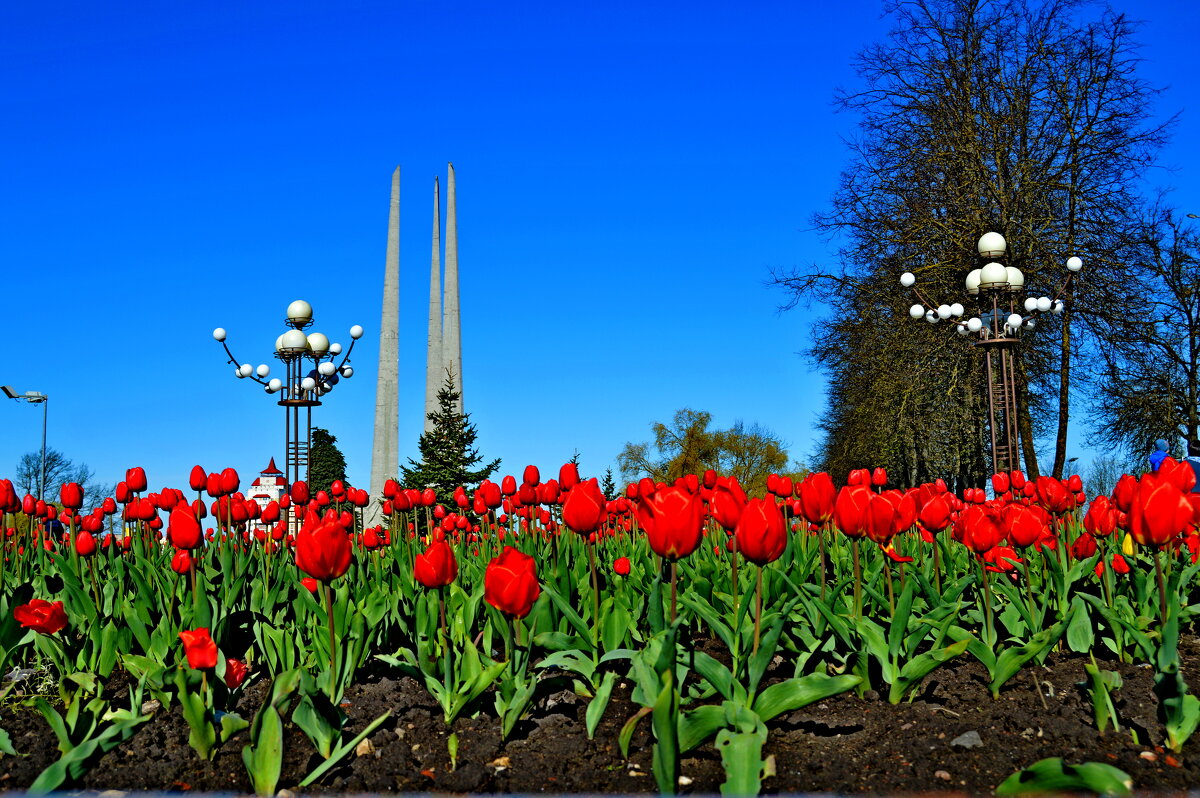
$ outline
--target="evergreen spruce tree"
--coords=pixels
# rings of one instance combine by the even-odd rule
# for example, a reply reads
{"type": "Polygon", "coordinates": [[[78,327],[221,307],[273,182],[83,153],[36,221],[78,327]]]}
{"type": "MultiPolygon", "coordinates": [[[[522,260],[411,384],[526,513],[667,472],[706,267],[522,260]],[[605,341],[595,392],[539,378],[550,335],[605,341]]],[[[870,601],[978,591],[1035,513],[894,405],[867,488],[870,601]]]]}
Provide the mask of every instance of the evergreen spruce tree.
{"type": "Polygon", "coordinates": [[[616,498],[617,488],[613,476],[612,467],[607,468],[601,484],[601,489],[606,499],[612,500],[616,498]]]}
{"type": "Polygon", "coordinates": [[[469,421],[469,414],[457,412],[456,405],[460,395],[454,388],[453,376],[448,368],[446,379],[437,396],[440,409],[428,415],[433,427],[421,435],[418,444],[420,461],[410,459],[407,467],[401,466],[401,482],[405,487],[420,489],[432,486],[440,497],[445,497],[458,486],[475,486],[497,471],[501,462],[498,458],[482,468],[475,469],[484,459],[474,446],[478,431],[469,421]]]}
{"type": "Polygon", "coordinates": [[[337,437],[325,429],[314,426],[312,430],[311,447],[309,454],[309,489],[314,496],[319,491],[329,491],[333,481],[338,480],[346,481],[346,459],[337,444],[337,437]]]}

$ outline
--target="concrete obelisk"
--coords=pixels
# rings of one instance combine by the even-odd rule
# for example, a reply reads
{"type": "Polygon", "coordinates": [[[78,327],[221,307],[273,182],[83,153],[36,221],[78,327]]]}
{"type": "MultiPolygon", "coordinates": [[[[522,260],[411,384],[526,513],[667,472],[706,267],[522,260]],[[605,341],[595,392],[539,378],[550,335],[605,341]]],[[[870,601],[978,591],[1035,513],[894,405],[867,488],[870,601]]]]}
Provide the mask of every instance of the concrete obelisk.
{"type": "Polygon", "coordinates": [[[438,410],[437,394],[445,379],[445,369],[442,358],[442,320],[441,265],[440,196],[438,178],[435,176],[433,200],[432,247],[428,316],[428,327],[424,431],[429,432],[433,426],[429,416],[438,410]]]}
{"type": "Polygon", "coordinates": [[[463,396],[461,334],[459,294],[455,180],[454,164],[450,163],[448,167],[448,191],[444,312],[442,330],[442,360],[445,368],[450,369],[453,375],[455,389],[459,394],[456,408],[459,413],[463,412],[464,403],[463,396]]]}
{"type": "Polygon", "coordinates": [[[379,356],[370,485],[370,494],[373,500],[368,506],[368,524],[378,523],[380,511],[377,501],[382,498],[385,481],[398,475],[398,429],[399,425],[398,402],[399,252],[400,220],[400,168],[398,165],[392,176],[379,346],[379,356]]]}

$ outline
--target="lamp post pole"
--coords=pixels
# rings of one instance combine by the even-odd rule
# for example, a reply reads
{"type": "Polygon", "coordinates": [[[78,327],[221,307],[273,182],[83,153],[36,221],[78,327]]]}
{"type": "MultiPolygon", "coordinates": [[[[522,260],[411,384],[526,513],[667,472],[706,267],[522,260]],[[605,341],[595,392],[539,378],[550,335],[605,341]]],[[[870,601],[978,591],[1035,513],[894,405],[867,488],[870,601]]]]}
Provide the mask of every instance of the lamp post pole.
{"type": "Polygon", "coordinates": [[[354,324],[349,331],[352,341],[339,364],[333,362],[343,351],[340,343],[331,343],[326,335],[315,331],[307,334],[303,331],[313,324],[312,306],[304,300],[297,300],[288,305],[286,323],[290,328],[275,340],[275,357],[284,363],[284,379],[274,378],[268,380],[270,367],[262,363],[256,368],[235,358],[226,342],[227,333],[224,328],[215,328],[213,338],[221,343],[239,379],[248,378],[263,386],[267,394],[282,393],[277,405],[285,408],[285,471],[288,484],[309,479],[309,453],[312,427],[311,420],[312,408],[321,404],[319,398],[333,389],[341,378],[349,378],[354,374],[349,362],[354,343],[363,335],[363,327],[354,324]],[[305,413],[305,425],[301,427],[301,410],[305,413]],[[306,371],[306,360],[312,360],[312,368],[306,371]]]}
{"type": "Polygon", "coordinates": [[[925,318],[930,324],[949,319],[961,336],[976,336],[970,343],[982,349],[987,394],[989,438],[993,473],[1005,473],[1017,468],[1020,462],[1019,435],[1017,431],[1017,381],[1015,351],[1022,330],[1033,329],[1039,316],[1049,312],[1061,315],[1065,309],[1063,296],[1067,295],[1075,276],[1083,267],[1080,257],[1069,257],[1066,262],[1068,274],[1052,296],[1027,297],[1019,305],[1018,296],[1025,287],[1025,276],[1018,268],[1001,264],[1008,245],[1000,233],[988,232],[980,238],[977,246],[979,258],[983,265],[970,271],[965,280],[966,292],[977,301],[979,315],[964,321],[965,308],[961,303],[937,304],[930,301],[915,287],[916,276],[908,271],[900,276],[901,285],[912,290],[919,301],[910,307],[910,316],[915,319],[925,318]]]}
{"type": "Polygon", "coordinates": [[[10,399],[32,403],[40,403],[43,408],[43,420],[41,450],[40,475],[38,490],[38,499],[44,501],[46,474],[46,447],[47,437],[48,395],[35,391],[28,391],[18,394],[12,386],[0,386],[0,390],[10,399]]]}

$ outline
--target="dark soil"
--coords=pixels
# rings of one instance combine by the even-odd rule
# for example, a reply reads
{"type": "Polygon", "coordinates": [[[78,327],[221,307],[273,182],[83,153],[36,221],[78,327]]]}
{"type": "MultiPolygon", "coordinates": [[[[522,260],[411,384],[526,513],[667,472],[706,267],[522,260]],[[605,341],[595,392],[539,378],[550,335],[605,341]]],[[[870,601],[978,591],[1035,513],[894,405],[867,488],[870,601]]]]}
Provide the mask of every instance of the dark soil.
{"type": "MultiPolygon", "coordinates": [[[[1115,697],[1123,731],[1100,734],[1095,728],[1082,656],[1051,656],[1045,669],[1027,667],[992,701],[982,666],[963,657],[931,674],[913,702],[892,706],[871,691],[864,698],[843,694],[772,721],[765,754],[774,757],[776,774],[763,781],[765,792],[911,793],[933,791],[988,792],[1011,773],[1045,757],[1062,757],[1070,763],[1098,760],[1130,773],[1138,790],[1185,790],[1200,784],[1200,735],[1178,757],[1165,754],[1152,684],[1153,670],[1146,666],[1100,663],[1120,672],[1125,684],[1115,697]],[[983,742],[972,750],[951,744],[955,737],[975,730],[983,742]],[[1034,672],[1044,686],[1046,709],[1033,689],[1034,672]]],[[[587,739],[584,723],[585,702],[566,689],[545,697],[507,742],[500,742],[499,725],[489,706],[447,728],[436,705],[419,682],[375,674],[347,692],[350,735],[389,709],[393,714],[370,738],[373,751],[348,757],[312,791],[331,793],[389,792],[612,793],[652,792],[650,723],[643,719],[633,738],[629,759],[622,758],[617,738],[622,726],[639,708],[630,702],[630,683],[620,683],[593,741],[587,739]],[[459,738],[457,769],[451,769],[446,741],[452,730],[459,738]]],[[[202,762],[188,745],[188,728],[178,708],[159,712],[129,742],[98,759],[78,787],[90,789],[250,792],[241,754],[247,735],[236,735],[211,762],[202,762]]],[[[54,737],[37,711],[19,706],[0,713],[0,726],[8,731],[20,756],[0,758],[0,789],[27,787],[57,755],[54,737]]],[[[681,766],[685,793],[717,793],[723,778],[719,756],[708,743],[686,755],[681,766]]],[[[293,789],[320,760],[305,735],[288,725],[281,788],[293,789]]],[[[1181,647],[1188,681],[1200,686],[1200,642],[1189,638],[1181,647]]],[[[266,693],[266,684],[257,684],[245,694],[240,711],[249,718],[266,693]]]]}

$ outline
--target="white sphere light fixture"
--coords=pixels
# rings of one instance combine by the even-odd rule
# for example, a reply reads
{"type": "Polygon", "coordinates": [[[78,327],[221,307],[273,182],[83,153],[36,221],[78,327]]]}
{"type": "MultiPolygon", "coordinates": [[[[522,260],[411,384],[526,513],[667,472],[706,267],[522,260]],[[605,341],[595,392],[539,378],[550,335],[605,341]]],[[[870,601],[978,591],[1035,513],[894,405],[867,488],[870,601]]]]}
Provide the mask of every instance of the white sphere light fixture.
{"type": "Polygon", "coordinates": [[[225,342],[227,335],[226,328],[218,327],[214,329],[212,334],[214,339],[219,342],[225,342]]]}
{"type": "Polygon", "coordinates": [[[981,319],[977,317],[973,317],[967,321],[967,329],[971,332],[979,332],[983,326],[983,323],[981,319]]]}
{"type": "Polygon", "coordinates": [[[1003,288],[1007,286],[1008,282],[1008,271],[1006,267],[997,262],[988,262],[980,271],[980,288],[988,289],[991,288],[1003,288]]]}
{"type": "Polygon", "coordinates": [[[965,283],[967,293],[973,295],[977,295],[979,292],[981,277],[981,269],[975,269],[968,273],[965,283]]]}
{"type": "Polygon", "coordinates": [[[999,258],[1004,256],[1007,247],[1006,242],[1003,236],[996,232],[986,232],[978,241],[977,247],[979,255],[984,258],[999,258]]]}
{"type": "Polygon", "coordinates": [[[937,314],[940,319],[944,320],[949,318],[952,314],[951,306],[948,304],[942,304],[937,309],[937,314]]]}
{"type": "Polygon", "coordinates": [[[244,363],[239,366],[238,371],[238,376],[242,378],[248,377],[255,371],[252,365],[248,363],[244,363]]]}
{"type": "Polygon", "coordinates": [[[910,308],[910,318],[919,319],[925,315],[925,309],[923,305],[919,304],[913,304],[910,308]]]}
{"type": "Polygon", "coordinates": [[[328,337],[322,333],[316,332],[307,335],[307,343],[314,355],[323,356],[328,352],[330,344],[328,337]]]}
{"type": "Polygon", "coordinates": [[[1021,270],[1015,267],[1006,266],[1008,287],[1010,291],[1016,292],[1022,289],[1025,284],[1025,278],[1021,270]]]}
{"type": "Polygon", "coordinates": [[[342,350],[342,345],[336,342],[329,345],[329,354],[336,356],[341,354],[342,350]]]}
{"type": "Polygon", "coordinates": [[[275,349],[276,353],[280,353],[283,348],[283,334],[277,337],[275,344],[275,349]]]}
{"type": "Polygon", "coordinates": [[[1006,321],[1007,326],[1012,329],[1015,330],[1019,328],[1023,322],[1023,318],[1020,314],[1014,313],[1009,315],[1006,321]]]}
{"type": "Polygon", "coordinates": [[[1038,311],[1044,313],[1050,311],[1052,305],[1052,301],[1049,297],[1043,296],[1036,299],[1036,307],[1038,311]]]}
{"type": "Polygon", "coordinates": [[[964,306],[960,303],[955,302],[950,306],[951,310],[951,315],[957,318],[961,317],[965,312],[964,306]]]}
{"type": "Polygon", "coordinates": [[[355,325],[350,328],[349,334],[352,338],[356,340],[362,336],[364,332],[363,327],[359,325],[355,325]]]}
{"type": "Polygon", "coordinates": [[[969,332],[968,326],[960,324],[956,326],[956,331],[961,335],[967,335],[969,332]]]}
{"type": "Polygon", "coordinates": [[[1024,302],[1025,311],[1030,313],[1034,312],[1037,308],[1038,301],[1037,298],[1031,297],[1027,297],[1024,302]]]}
{"type": "Polygon", "coordinates": [[[1064,301],[1060,299],[1056,299],[1053,303],[1051,311],[1057,314],[1061,315],[1065,309],[1065,305],[1064,301]]]}
{"type": "Polygon", "coordinates": [[[280,340],[281,346],[280,351],[289,352],[297,352],[306,351],[308,343],[306,335],[301,330],[294,329],[286,332],[282,335],[280,340]]]}
{"type": "Polygon", "coordinates": [[[287,310],[287,318],[289,322],[295,326],[304,326],[311,322],[313,314],[312,305],[306,301],[298,299],[289,304],[287,310]]]}
{"type": "Polygon", "coordinates": [[[341,367],[340,372],[341,376],[345,378],[350,378],[354,375],[354,371],[352,367],[347,365],[341,367]]]}
{"type": "Polygon", "coordinates": [[[1083,266],[1082,260],[1078,257],[1072,256],[1067,260],[1066,265],[1067,269],[1072,272],[1075,273],[1079,272],[1083,266]]]}
{"type": "Polygon", "coordinates": [[[904,272],[900,277],[900,282],[902,286],[906,288],[911,287],[915,284],[916,279],[914,274],[910,272],[904,272]]]}
{"type": "Polygon", "coordinates": [[[926,320],[930,323],[935,323],[940,319],[936,310],[929,310],[925,315],[926,320]]]}
{"type": "Polygon", "coordinates": [[[317,370],[319,374],[326,377],[330,376],[336,372],[336,365],[329,361],[324,361],[318,365],[317,370]]]}
{"type": "Polygon", "coordinates": [[[310,391],[314,390],[317,384],[316,380],[311,377],[306,377],[301,381],[300,386],[303,391],[310,391]]]}
{"type": "Polygon", "coordinates": [[[277,392],[282,389],[283,383],[279,378],[274,378],[269,381],[267,387],[269,392],[273,393],[277,392]]]}
{"type": "Polygon", "coordinates": [[[269,376],[270,372],[270,367],[266,364],[260,364],[256,370],[257,376],[261,378],[265,378],[269,376]]]}

